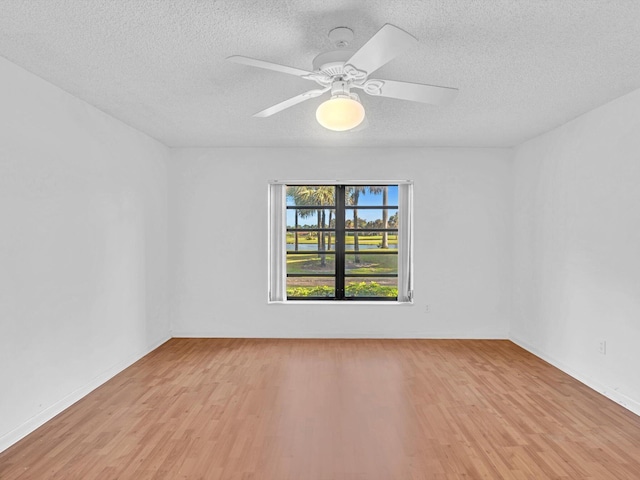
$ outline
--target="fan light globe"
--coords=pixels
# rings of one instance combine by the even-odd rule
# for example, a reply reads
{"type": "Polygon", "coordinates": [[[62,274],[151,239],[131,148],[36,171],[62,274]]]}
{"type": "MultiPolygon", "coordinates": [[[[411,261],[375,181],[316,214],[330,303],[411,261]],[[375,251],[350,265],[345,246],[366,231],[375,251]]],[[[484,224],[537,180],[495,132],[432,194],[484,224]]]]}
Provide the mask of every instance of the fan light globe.
{"type": "Polygon", "coordinates": [[[341,97],[334,97],[322,103],[318,108],[316,112],[316,119],[322,126],[330,130],[337,131],[344,131],[352,129],[359,125],[364,119],[365,115],[365,111],[361,103],[353,98],[339,96],[341,97]]]}

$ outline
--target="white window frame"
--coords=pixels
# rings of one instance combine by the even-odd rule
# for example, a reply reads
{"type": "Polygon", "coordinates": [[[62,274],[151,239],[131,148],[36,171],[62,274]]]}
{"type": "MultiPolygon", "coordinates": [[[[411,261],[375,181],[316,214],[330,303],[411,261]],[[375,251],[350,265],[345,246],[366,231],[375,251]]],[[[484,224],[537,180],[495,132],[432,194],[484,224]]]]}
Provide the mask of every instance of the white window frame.
{"type": "Polygon", "coordinates": [[[275,180],[268,183],[268,293],[267,302],[273,304],[307,304],[311,303],[334,304],[371,304],[382,305],[413,304],[413,182],[409,180],[371,180],[367,181],[341,180],[328,180],[282,181],[275,180]],[[379,184],[398,185],[398,297],[396,302],[339,301],[338,302],[287,300],[286,291],[286,187],[293,185],[376,185],[379,184]]]}

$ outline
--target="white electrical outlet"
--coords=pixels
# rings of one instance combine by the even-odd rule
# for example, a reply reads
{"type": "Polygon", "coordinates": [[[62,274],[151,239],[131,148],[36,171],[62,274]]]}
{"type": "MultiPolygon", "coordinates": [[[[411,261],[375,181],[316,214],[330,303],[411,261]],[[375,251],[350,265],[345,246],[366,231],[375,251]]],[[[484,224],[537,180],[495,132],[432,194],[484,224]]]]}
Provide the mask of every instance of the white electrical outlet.
{"type": "Polygon", "coordinates": [[[599,342],[599,353],[605,355],[606,355],[606,341],[604,340],[599,342]]]}
{"type": "Polygon", "coordinates": [[[427,304],[425,308],[425,312],[428,313],[430,312],[430,305],[427,304]]]}

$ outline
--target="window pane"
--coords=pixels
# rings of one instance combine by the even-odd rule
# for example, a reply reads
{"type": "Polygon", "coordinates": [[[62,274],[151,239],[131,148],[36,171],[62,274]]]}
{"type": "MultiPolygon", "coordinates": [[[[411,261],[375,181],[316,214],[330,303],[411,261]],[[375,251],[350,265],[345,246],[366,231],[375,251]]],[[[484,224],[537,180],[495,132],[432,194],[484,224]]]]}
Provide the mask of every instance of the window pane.
{"type": "Polygon", "coordinates": [[[389,185],[385,186],[371,185],[360,185],[356,186],[345,186],[345,205],[352,205],[379,206],[384,205],[398,205],[398,185],[389,185]],[[386,191],[386,203],[385,200],[385,189],[386,191]]]}
{"type": "Polygon", "coordinates": [[[397,261],[397,254],[346,253],[345,258],[345,273],[350,275],[369,274],[398,274],[397,261]]]}
{"type": "Polygon", "coordinates": [[[320,228],[335,228],[335,209],[287,209],[286,216],[287,228],[313,229],[320,228]],[[298,216],[296,223],[296,211],[298,216]]]}
{"type": "MultiPolygon", "coordinates": [[[[397,209],[363,209],[361,208],[357,210],[357,229],[393,228],[397,228],[397,209]],[[385,218],[385,211],[386,213],[386,227],[384,222],[385,218]]],[[[345,229],[355,229],[356,227],[355,209],[346,209],[345,214],[345,229]]]]}
{"type": "Polygon", "coordinates": [[[397,297],[398,292],[397,283],[397,278],[388,278],[382,277],[378,278],[366,277],[361,278],[355,277],[347,277],[345,280],[345,297],[397,297]]]}
{"type": "Polygon", "coordinates": [[[320,205],[327,206],[335,205],[335,187],[327,185],[325,186],[287,186],[286,192],[287,196],[287,206],[316,206],[320,205]]]}
{"type": "Polygon", "coordinates": [[[287,277],[287,297],[328,297],[333,298],[335,295],[335,279],[330,277],[287,277]]]}
{"type": "Polygon", "coordinates": [[[335,251],[335,232],[287,232],[286,239],[286,245],[287,251],[306,251],[310,252],[329,251],[335,251]]]}
{"type": "Polygon", "coordinates": [[[312,254],[294,254],[287,255],[287,274],[310,274],[310,275],[322,273],[323,274],[335,274],[335,254],[310,253],[312,254]]]}
{"type": "Polygon", "coordinates": [[[278,210],[270,219],[270,225],[277,227],[281,233],[276,242],[281,247],[272,257],[275,261],[275,282],[278,295],[274,300],[315,298],[361,300],[369,298],[384,300],[411,299],[411,283],[407,281],[407,240],[410,236],[407,208],[409,197],[406,185],[309,185],[280,185],[280,195],[270,201],[278,210]],[[346,286],[336,292],[335,285],[346,286]],[[336,224],[340,224],[340,232],[336,232],[336,224]],[[403,226],[398,221],[401,215],[403,226]],[[335,202],[338,195],[340,202],[335,202]],[[284,241],[285,249],[281,248],[284,241]]]}
{"type": "Polygon", "coordinates": [[[356,250],[356,243],[358,247],[357,250],[360,251],[366,250],[366,251],[382,249],[385,246],[384,250],[397,250],[397,232],[378,232],[360,231],[358,232],[347,232],[345,235],[345,251],[352,251],[356,250]]]}

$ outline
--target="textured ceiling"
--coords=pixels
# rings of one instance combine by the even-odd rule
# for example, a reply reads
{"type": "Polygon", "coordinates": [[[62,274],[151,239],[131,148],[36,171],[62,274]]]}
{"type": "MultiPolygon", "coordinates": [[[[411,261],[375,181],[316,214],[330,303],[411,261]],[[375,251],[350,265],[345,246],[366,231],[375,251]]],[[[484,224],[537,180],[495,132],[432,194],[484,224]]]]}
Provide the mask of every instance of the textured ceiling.
{"type": "Polygon", "coordinates": [[[640,0],[430,0],[309,1],[297,0],[0,0],[0,54],[8,59],[134,127],[171,146],[513,146],[626,93],[640,87],[640,0]],[[441,107],[361,95],[369,123],[368,128],[348,133],[327,132],[315,122],[315,108],[325,97],[310,100],[266,119],[251,118],[251,114],[316,86],[299,78],[224,61],[227,56],[238,54],[310,70],[314,56],[332,48],[326,33],[336,26],[349,26],[356,34],[351,47],[358,48],[385,23],[396,25],[418,38],[420,44],[378,70],[373,77],[456,87],[461,91],[452,105],[441,107]]]}

